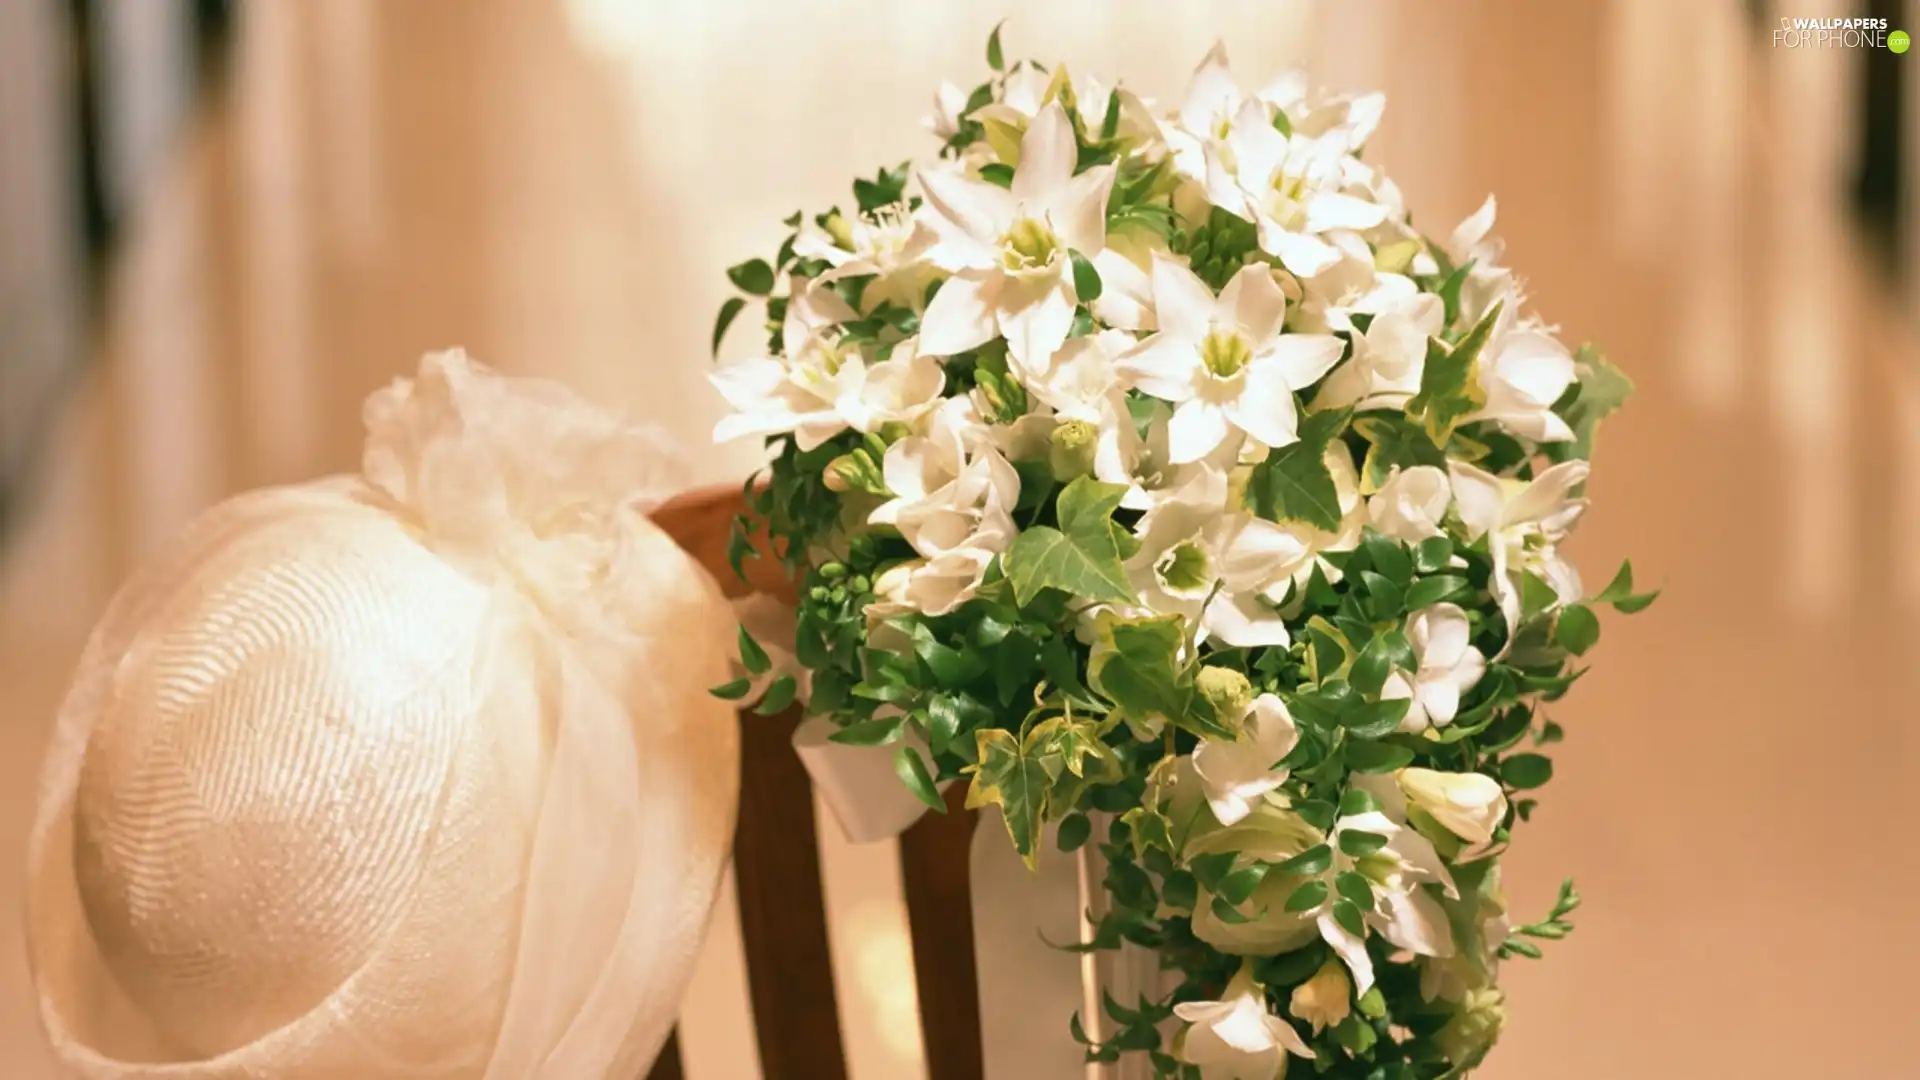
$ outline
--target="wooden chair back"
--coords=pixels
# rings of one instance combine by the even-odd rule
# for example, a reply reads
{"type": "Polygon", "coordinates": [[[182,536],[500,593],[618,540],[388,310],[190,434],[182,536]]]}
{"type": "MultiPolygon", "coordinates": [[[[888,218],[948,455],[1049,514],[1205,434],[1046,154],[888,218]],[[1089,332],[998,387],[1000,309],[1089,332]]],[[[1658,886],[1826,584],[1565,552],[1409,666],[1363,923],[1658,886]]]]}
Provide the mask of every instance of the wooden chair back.
{"type": "MultiPolygon", "coordinates": [[[[734,858],[740,921],[757,1043],[765,1080],[844,1080],[847,1074],[829,947],[811,785],[789,741],[802,715],[799,706],[775,717],[740,712],[742,785],[734,858]]],[[[899,840],[922,1029],[930,1080],[981,1080],[981,1033],[969,887],[969,852],[975,815],[961,807],[962,785],[952,786],[946,815],[928,814],[899,840]]],[[[736,488],[702,490],[681,497],[656,510],[653,519],[707,570],[731,598],[762,592],[792,603],[796,589],[772,557],[747,560],[745,582],[731,570],[726,554],[735,517],[745,510],[744,492],[736,488]]],[[[677,1041],[669,1041],[648,1080],[683,1080],[677,1041]]],[[[766,552],[765,536],[758,536],[755,546],[766,552]]],[[[691,1080],[739,1080],[696,1076],[691,1080]]]]}

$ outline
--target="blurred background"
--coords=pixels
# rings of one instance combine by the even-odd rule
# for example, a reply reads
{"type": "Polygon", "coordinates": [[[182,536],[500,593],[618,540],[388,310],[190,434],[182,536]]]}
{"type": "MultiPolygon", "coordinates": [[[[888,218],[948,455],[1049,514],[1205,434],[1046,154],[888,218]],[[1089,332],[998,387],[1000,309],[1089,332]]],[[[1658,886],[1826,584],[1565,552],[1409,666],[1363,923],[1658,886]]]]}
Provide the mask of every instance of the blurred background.
{"type": "MultiPolygon", "coordinates": [[[[1392,106],[1376,144],[1427,231],[1442,234],[1495,190],[1509,258],[1569,341],[1599,340],[1641,389],[1605,436],[1577,558],[1600,581],[1624,554],[1666,595],[1646,616],[1609,622],[1594,672],[1554,714],[1569,730],[1556,782],[1509,864],[1516,911],[1531,918],[1569,872],[1589,899],[1575,937],[1507,973],[1511,1026],[1487,1078],[1911,1076],[1908,990],[1920,965],[1920,868],[1904,830],[1920,758],[1914,703],[1920,688],[1920,218],[1909,194],[1920,163],[1920,56],[1774,44],[1779,18],[1872,15],[1920,33],[1915,0],[1639,0],[1487,3],[1085,0],[904,4],[887,0],[572,0],[549,4],[448,0],[0,0],[0,866],[20,866],[41,744],[85,634],[128,569],[200,509],[236,490],[356,467],[361,399],[432,349],[459,344],[495,367],[550,376],[672,430],[715,482],[744,475],[754,451],[703,448],[721,404],[705,385],[709,332],[731,262],[772,250],[786,213],[844,200],[851,176],[935,148],[918,126],[940,77],[978,82],[987,30],[1009,13],[1008,55],[1060,58],[1169,99],[1216,37],[1250,83],[1297,64],[1336,88],[1388,90],[1392,106]]],[[[894,850],[850,845],[822,836],[847,1041],[856,1080],[923,1075],[894,850]]],[[[733,912],[723,908],[684,1021],[685,1059],[694,1080],[756,1077],[733,912]]],[[[0,1078],[46,1080],[9,869],[0,896],[0,1078]]]]}

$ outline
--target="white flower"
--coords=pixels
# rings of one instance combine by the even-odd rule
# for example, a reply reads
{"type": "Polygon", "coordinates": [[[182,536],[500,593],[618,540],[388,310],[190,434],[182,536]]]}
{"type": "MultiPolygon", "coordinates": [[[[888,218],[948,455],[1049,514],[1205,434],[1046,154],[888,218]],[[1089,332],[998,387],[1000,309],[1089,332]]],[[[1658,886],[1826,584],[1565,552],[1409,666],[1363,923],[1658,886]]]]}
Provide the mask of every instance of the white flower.
{"type": "Polygon", "coordinates": [[[933,407],[944,389],[944,372],[936,359],[920,354],[911,338],[896,345],[890,359],[869,366],[862,351],[840,339],[839,324],[858,316],[831,290],[796,277],[783,328],[783,355],[743,359],[723,365],[710,379],[734,410],[715,427],[714,440],[792,433],[800,450],[811,450],[847,427],[870,433],[889,421],[913,422],[933,407]]]}
{"type": "Polygon", "coordinates": [[[1108,326],[1131,331],[1149,331],[1155,328],[1151,275],[1154,253],[1167,251],[1164,239],[1150,230],[1136,227],[1119,229],[1108,235],[1105,247],[1092,261],[1102,280],[1102,295],[1091,305],[1094,316],[1108,326]]]}
{"type": "Polygon", "coordinates": [[[1487,668],[1485,656],[1469,642],[1470,628],[1466,613],[1454,603],[1439,603],[1413,613],[1407,620],[1406,635],[1415,657],[1416,669],[1411,677],[1397,669],[1389,676],[1380,693],[1383,700],[1409,699],[1409,709],[1399,729],[1413,734],[1450,724],[1457,714],[1461,696],[1477,684],[1487,668]]]}
{"type": "Polygon", "coordinates": [[[951,82],[943,80],[936,93],[933,113],[921,121],[923,126],[943,141],[950,140],[958,134],[961,124],[966,117],[967,92],[951,82]]]}
{"type": "Polygon", "coordinates": [[[1452,498],[1447,474],[1437,467],[1422,465],[1396,469],[1368,502],[1368,521],[1375,530],[1392,539],[1409,545],[1444,534],[1442,522],[1452,498]]]}
{"type": "Polygon", "coordinates": [[[872,277],[860,294],[862,308],[870,312],[884,302],[918,311],[927,287],[940,271],[925,259],[935,240],[932,230],[911,216],[903,204],[876,209],[871,215],[833,216],[825,230],[809,222],[798,235],[793,249],[799,257],[824,259],[832,267],[816,281],[821,285],[848,278],[872,277]]]}
{"type": "Polygon", "coordinates": [[[1239,722],[1237,736],[1231,740],[1201,739],[1192,756],[1193,766],[1214,816],[1223,825],[1233,825],[1244,819],[1260,799],[1280,786],[1288,777],[1288,770],[1277,765],[1298,742],[1298,729],[1281,699],[1274,694],[1262,694],[1254,698],[1239,722]]]}
{"type": "Polygon", "coordinates": [[[1289,1009],[1293,1016],[1310,1024],[1316,1035],[1326,1028],[1340,1024],[1350,1015],[1352,985],[1341,965],[1330,959],[1309,979],[1295,988],[1290,998],[1289,1009]]]}
{"type": "Polygon", "coordinates": [[[1186,94],[1178,111],[1162,128],[1163,137],[1173,157],[1176,173],[1192,181],[1204,181],[1206,174],[1206,146],[1229,133],[1245,98],[1230,72],[1224,43],[1216,42],[1193,72],[1186,94]]]}
{"type": "Polygon", "coordinates": [[[955,273],[936,292],[921,320],[921,347],[931,355],[946,356],[975,348],[1004,335],[1014,361],[1028,373],[1042,373],[1069,333],[1077,300],[1070,270],[1070,250],[1093,258],[1104,246],[1106,206],[1115,166],[1102,164],[1076,176],[1077,142],[1064,110],[1056,103],[1040,111],[1022,140],[1021,160],[1009,190],[944,169],[921,169],[917,176],[927,198],[926,218],[939,240],[929,255],[936,264],[955,273]]]}
{"type": "Polygon", "coordinates": [[[1017,532],[1009,513],[1019,496],[1019,475],[994,447],[986,429],[972,414],[970,402],[964,398],[949,399],[937,412],[927,434],[903,438],[889,446],[882,467],[885,483],[896,497],[872,511],[870,523],[893,525],[922,558],[895,566],[881,576],[874,587],[885,602],[929,614],[943,614],[973,596],[990,561],[1010,545],[1017,532]]]}
{"type": "Polygon", "coordinates": [[[1240,270],[1217,297],[1192,271],[1171,256],[1155,255],[1152,274],[1158,331],[1121,359],[1119,368],[1142,392],[1176,404],[1169,431],[1172,462],[1194,462],[1215,453],[1238,429],[1269,447],[1282,447],[1298,439],[1294,392],[1312,386],[1338,361],[1345,346],[1335,336],[1282,333],[1286,301],[1267,266],[1256,263],[1240,270]]]}
{"type": "Polygon", "coordinates": [[[1139,523],[1140,548],[1125,566],[1140,602],[1154,614],[1177,614],[1199,621],[1202,641],[1209,635],[1237,648],[1287,644],[1289,639],[1284,620],[1261,596],[1280,585],[1311,554],[1299,536],[1249,513],[1226,511],[1226,477],[1216,470],[1203,469],[1180,491],[1158,503],[1139,523]]]}
{"type": "Polygon", "coordinates": [[[1508,804],[1501,784],[1481,773],[1451,773],[1415,767],[1401,770],[1397,777],[1401,789],[1412,804],[1426,813],[1450,832],[1477,848],[1491,843],[1494,833],[1507,816],[1508,804]]]}
{"type": "Polygon", "coordinates": [[[1120,98],[1116,137],[1129,142],[1136,149],[1157,137],[1159,128],[1144,105],[1135,95],[1117,87],[1109,87],[1096,76],[1071,77],[1063,63],[1049,72],[1033,66],[1022,66],[1005,77],[1000,100],[981,107],[970,116],[983,125],[985,139],[1001,160],[1013,165],[1021,159],[1021,137],[1044,107],[1056,101],[1072,109],[1090,141],[1099,138],[1115,94],[1120,98]]]}
{"type": "Polygon", "coordinates": [[[1402,406],[1419,391],[1429,338],[1442,333],[1445,307],[1437,295],[1421,292],[1411,279],[1395,274],[1381,274],[1373,288],[1352,305],[1327,312],[1333,328],[1352,332],[1353,356],[1330,374],[1315,397],[1316,408],[1354,406],[1360,409],[1402,406]],[[1365,331],[1353,318],[1359,314],[1367,317],[1365,331]]]}
{"type": "Polygon", "coordinates": [[[1552,411],[1552,406],[1576,379],[1575,363],[1565,347],[1543,329],[1523,327],[1498,335],[1479,364],[1479,379],[1487,401],[1468,420],[1492,420],[1513,434],[1538,442],[1569,441],[1575,435],[1564,419],[1552,411]]]}
{"type": "Polygon", "coordinates": [[[1583,593],[1578,571],[1558,553],[1558,545],[1571,531],[1585,509],[1587,500],[1570,495],[1588,477],[1588,464],[1576,458],[1547,468],[1531,482],[1495,476],[1466,463],[1449,462],[1457,511],[1471,543],[1486,535],[1494,570],[1488,582],[1506,618],[1509,640],[1518,628],[1521,615],[1521,594],[1515,582],[1517,575],[1530,572],[1545,581],[1562,603],[1576,602],[1583,593]]]}
{"type": "Polygon", "coordinates": [[[1268,1012],[1264,991],[1253,981],[1251,965],[1245,965],[1230,982],[1221,1001],[1180,1003],[1173,1008],[1176,1016],[1187,1024],[1180,1045],[1180,1060],[1199,1067],[1202,1080],[1273,1080],[1283,1072],[1286,1052],[1306,1059],[1315,1056],[1295,1029],[1285,1020],[1268,1012]]]}
{"type": "Polygon", "coordinates": [[[1388,209],[1371,200],[1372,192],[1362,185],[1348,191],[1343,161],[1350,154],[1352,132],[1340,126],[1314,136],[1300,131],[1288,136],[1260,119],[1267,114],[1262,103],[1247,102],[1223,139],[1207,148],[1206,188],[1211,203],[1257,225],[1260,247],[1279,258],[1288,271],[1305,278],[1320,274],[1340,262],[1340,251],[1330,243],[1331,235],[1374,229],[1386,221],[1388,209]]]}
{"type": "MultiPolygon", "coordinates": [[[[1437,884],[1449,898],[1459,896],[1453,880],[1430,841],[1404,825],[1403,802],[1395,788],[1392,800],[1382,798],[1383,810],[1344,816],[1335,822],[1330,839],[1334,860],[1325,877],[1329,886],[1328,899],[1314,916],[1322,937],[1351,971],[1358,994],[1365,994],[1374,984],[1375,972],[1363,938],[1341,925],[1333,910],[1340,894],[1333,886],[1339,875],[1352,870],[1368,880],[1373,894],[1374,906],[1361,912],[1366,928],[1376,930],[1395,946],[1421,956],[1444,957],[1457,952],[1446,910],[1424,886],[1437,884]],[[1384,846],[1359,857],[1347,855],[1340,842],[1342,833],[1365,833],[1384,838],[1384,846]]],[[[1394,787],[1390,778],[1357,776],[1353,784],[1367,790],[1394,787]]]]}

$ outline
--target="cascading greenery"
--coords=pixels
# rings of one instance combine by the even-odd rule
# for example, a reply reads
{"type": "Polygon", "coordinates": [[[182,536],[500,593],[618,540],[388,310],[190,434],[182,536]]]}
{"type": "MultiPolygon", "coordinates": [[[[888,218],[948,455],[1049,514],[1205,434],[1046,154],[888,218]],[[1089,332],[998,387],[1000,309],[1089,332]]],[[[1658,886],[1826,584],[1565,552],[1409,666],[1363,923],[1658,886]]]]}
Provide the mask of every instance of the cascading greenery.
{"type": "Polygon", "coordinates": [[[769,349],[714,376],[735,411],[717,434],[765,437],[771,464],[750,484],[733,556],[754,557],[748,535],[764,528],[802,587],[791,671],[742,633],[746,678],[715,691],[736,699],[764,686],[761,712],[784,710],[798,695],[850,745],[894,745],[901,782],[937,811],[942,781],[965,778],[970,806],[997,806],[1013,845],[1030,863],[1095,845],[1108,901],[1088,949],[1153,949],[1167,974],[1159,993],[1105,1004],[1106,1021],[1061,1017],[1093,1061],[1144,1053],[1160,1077],[1317,1075],[1370,1080],[1457,1077],[1482,1061],[1504,1022],[1497,964],[1567,935],[1578,898],[1570,883],[1543,920],[1513,926],[1500,887],[1499,862],[1553,770],[1544,750],[1563,735],[1545,711],[1576,683],[1605,605],[1627,613],[1648,605],[1628,566],[1590,595],[1557,548],[1579,516],[1594,432],[1631,386],[1591,348],[1570,353],[1534,318],[1491,241],[1492,201],[1442,242],[1415,231],[1390,178],[1360,155],[1380,115],[1380,98],[1310,94],[1296,77],[1243,93],[1218,49],[1199,68],[1182,106],[1165,112],[1125,90],[1030,63],[1004,64],[997,29],[987,49],[993,75],[969,94],[942,88],[939,159],[855,182],[851,207],[791,218],[777,257],[734,266],[714,345],[752,298],[766,298],[769,349]]]}

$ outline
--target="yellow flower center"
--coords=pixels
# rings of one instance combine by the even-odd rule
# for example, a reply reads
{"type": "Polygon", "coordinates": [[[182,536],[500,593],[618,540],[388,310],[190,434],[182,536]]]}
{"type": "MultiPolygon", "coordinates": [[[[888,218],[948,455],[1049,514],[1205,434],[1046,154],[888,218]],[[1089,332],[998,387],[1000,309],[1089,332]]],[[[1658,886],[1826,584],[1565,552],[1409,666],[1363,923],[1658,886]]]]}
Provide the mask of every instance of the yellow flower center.
{"type": "Polygon", "coordinates": [[[1163,588],[1172,595],[1188,599],[1204,597],[1211,589],[1213,582],[1209,556],[1199,545],[1190,540],[1171,547],[1155,561],[1154,570],[1163,588]]]}
{"type": "Polygon", "coordinates": [[[1022,217],[1001,237],[1002,265],[1008,271],[1017,273],[1047,268],[1059,252],[1059,242],[1055,233],[1045,221],[1029,217],[1022,217]]]}
{"type": "Polygon", "coordinates": [[[1202,343],[1201,352],[1202,360],[1208,371],[1218,378],[1230,378],[1242,371],[1251,359],[1251,348],[1246,339],[1239,332],[1215,329],[1208,334],[1202,343]]]}

